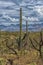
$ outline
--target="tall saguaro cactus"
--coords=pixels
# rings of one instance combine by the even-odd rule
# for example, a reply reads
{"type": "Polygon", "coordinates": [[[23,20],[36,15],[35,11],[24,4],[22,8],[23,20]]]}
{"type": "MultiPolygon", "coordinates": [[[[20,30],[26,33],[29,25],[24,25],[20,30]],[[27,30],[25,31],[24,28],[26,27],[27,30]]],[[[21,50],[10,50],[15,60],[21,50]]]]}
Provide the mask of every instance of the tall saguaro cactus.
{"type": "Polygon", "coordinates": [[[22,29],[22,8],[20,8],[20,32],[19,43],[19,45],[20,49],[22,45],[21,46],[21,41],[22,29]]]}
{"type": "Polygon", "coordinates": [[[26,21],[26,45],[28,41],[27,42],[28,38],[28,21],[26,21]]]}
{"type": "Polygon", "coordinates": [[[20,38],[21,40],[22,28],[22,8],[20,8],[20,38]]]}
{"type": "Polygon", "coordinates": [[[26,21],[26,36],[28,33],[28,21],[26,21]]]}
{"type": "Polygon", "coordinates": [[[20,8],[20,33],[19,38],[16,39],[18,46],[18,50],[20,50],[22,46],[21,41],[22,43],[22,38],[21,40],[22,34],[22,8],[20,8]]]}
{"type": "Polygon", "coordinates": [[[17,38],[18,48],[19,50],[22,49],[23,43],[23,41],[26,37],[26,44],[25,42],[24,47],[27,43],[27,39],[28,33],[28,21],[26,21],[26,35],[25,33],[22,39],[22,8],[20,8],[20,35],[18,40],[17,38]]]}

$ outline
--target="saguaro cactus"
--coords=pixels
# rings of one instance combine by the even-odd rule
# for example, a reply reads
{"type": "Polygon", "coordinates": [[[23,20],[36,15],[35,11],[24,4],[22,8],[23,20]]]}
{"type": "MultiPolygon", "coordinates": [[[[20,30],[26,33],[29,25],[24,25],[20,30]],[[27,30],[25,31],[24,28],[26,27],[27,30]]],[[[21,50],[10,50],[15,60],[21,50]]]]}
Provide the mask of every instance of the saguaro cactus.
{"type": "Polygon", "coordinates": [[[20,8],[20,34],[18,43],[18,47],[19,51],[22,46],[21,42],[22,32],[22,8],[20,8]]]}
{"type": "Polygon", "coordinates": [[[20,50],[22,45],[21,43],[21,39],[22,31],[22,8],[20,8],[20,33],[19,38],[16,39],[16,41],[18,45],[18,50],[20,50]]]}
{"type": "Polygon", "coordinates": [[[28,21],[26,21],[26,42],[27,44],[28,36],[28,21]]]}
{"type": "Polygon", "coordinates": [[[28,34],[28,21],[26,21],[26,34],[28,34]]]}
{"type": "Polygon", "coordinates": [[[26,37],[26,40],[24,41],[26,41],[24,45],[24,48],[27,44],[28,40],[28,21],[26,21],[26,32],[24,36],[24,40],[26,37]]]}
{"type": "MultiPolygon", "coordinates": [[[[20,33],[19,38],[16,39],[16,42],[18,46],[17,47],[19,51],[22,49],[23,45],[23,41],[26,37],[27,33],[26,31],[26,33],[23,37],[22,39],[22,8],[20,8],[20,33]]],[[[7,41],[9,40],[6,40],[6,44],[7,48],[8,48],[13,51],[17,56],[18,54],[17,52],[16,49],[11,47],[13,45],[13,41],[11,44],[7,41]],[[9,44],[10,44],[10,45],[9,46],[9,44]]],[[[27,27],[27,23],[26,26],[27,27]]],[[[27,28],[26,29],[27,32],[27,28]]],[[[24,44],[24,46],[25,46],[25,45],[24,44]]]]}
{"type": "Polygon", "coordinates": [[[22,28],[22,8],[20,8],[20,38],[21,40],[22,28]]]}
{"type": "MultiPolygon", "coordinates": [[[[21,38],[22,36],[22,8],[20,8],[20,33],[19,38],[16,39],[16,41],[18,45],[18,50],[20,50],[22,46],[22,42],[21,44],[22,40],[21,38]]],[[[17,53],[15,49],[14,49],[10,47],[14,44],[9,45],[10,43],[9,44],[7,39],[6,41],[6,45],[11,51],[12,49],[13,53],[14,51],[17,56],[17,53]]]]}
{"type": "MultiPolygon", "coordinates": [[[[20,8],[20,35],[18,39],[16,39],[18,46],[19,51],[22,47],[23,45],[23,40],[27,37],[28,31],[28,21],[26,21],[26,32],[23,37],[22,39],[22,8],[20,8]]],[[[26,45],[25,43],[24,46],[26,45]]],[[[27,42],[27,39],[26,40],[27,42]]]]}

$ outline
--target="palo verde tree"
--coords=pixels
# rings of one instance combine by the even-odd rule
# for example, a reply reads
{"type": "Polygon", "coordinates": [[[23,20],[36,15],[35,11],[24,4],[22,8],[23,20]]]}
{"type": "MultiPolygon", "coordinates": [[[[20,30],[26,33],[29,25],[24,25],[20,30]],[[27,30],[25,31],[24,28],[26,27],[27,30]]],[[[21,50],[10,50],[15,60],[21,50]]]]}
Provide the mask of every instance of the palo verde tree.
{"type": "Polygon", "coordinates": [[[33,40],[29,37],[29,39],[33,47],[33,48],[39,52],[41,58],[42,57],[42,51],[41,50],[42,50],[42,46],[43,46],[43,38],[42,37],[43,37],[43,35],[42,35],[42,31],[40,32],[40,39],[39,39],[39,42],[36,39],[34,39],[33,40]],[[35,44],[36,43],[38,45],[38,49],[37,46],[35,44]],[[33,42],[33,41],[35,41],[33,42]],[[35,42],[35,43],[34,42],[35,42]]]}

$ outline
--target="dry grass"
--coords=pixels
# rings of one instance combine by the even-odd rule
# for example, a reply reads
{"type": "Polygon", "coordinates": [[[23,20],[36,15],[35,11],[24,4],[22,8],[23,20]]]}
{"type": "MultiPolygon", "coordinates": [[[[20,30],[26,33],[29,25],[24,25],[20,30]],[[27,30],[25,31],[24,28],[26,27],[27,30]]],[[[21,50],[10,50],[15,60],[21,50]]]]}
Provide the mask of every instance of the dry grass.
{"type": "MultiPolygon", "coordinates": [[[[22,53],[21,50],[19,53],[18,51],[19,59],[16,55],[12,54],[9,54],[10,51],[9,50],[6,46],[6,42],[4,40],[7,38],[9,38],[11,43],[12,39],[14,42],[16,37],[17,38],[19,36],[19,32],[14,32],[16,33],[12,32],[0,32],[0,65],[6,65],[7,59],[13,59],[13,65],[43,65],[43,63],[41,59],[39,58],[39,54],[36,50],[32,49],[28,50],[30,49],[26,50],[22,50],[22,53]]],[[[39,43],[39,32],[35,33],[36,32],[32,33],[34,32],[30,33],[29,32],[29,36],[32,38],[35,38],[39,43]]],[[[25,33],[22,33],[22,37],[23,35],[25,33]]],[[[30,41],[27,42],[30,43],[30,41]]]]}

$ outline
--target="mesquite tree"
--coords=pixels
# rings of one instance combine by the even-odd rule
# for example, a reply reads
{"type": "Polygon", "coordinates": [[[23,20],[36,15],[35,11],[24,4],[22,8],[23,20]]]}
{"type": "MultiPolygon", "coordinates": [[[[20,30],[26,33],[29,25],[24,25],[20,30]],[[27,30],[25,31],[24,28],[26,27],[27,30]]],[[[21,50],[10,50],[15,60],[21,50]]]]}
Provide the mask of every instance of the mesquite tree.
{"type": "Polygon", "coordinates": [[[40,57],[42,57],[42,51],[41,51],[43,44],[43,40],[42,35],[43,37],[42,32],[40,32],[40,36],[39,43],[37,40],[33,39],[35,42],[39,47],[38,49],[36,45],[35,47],[35,45],[31,38],[29,38],[32,45],[34,49],[38,51],[40,53],[40,57]]]}

